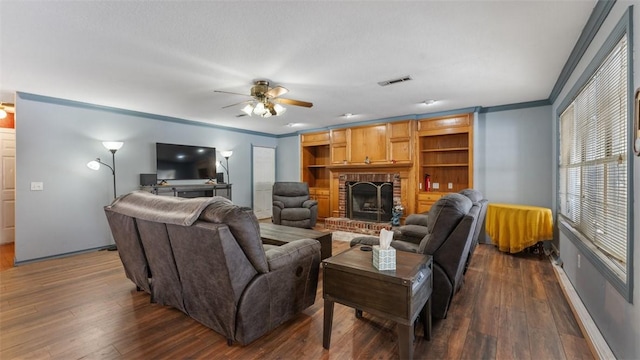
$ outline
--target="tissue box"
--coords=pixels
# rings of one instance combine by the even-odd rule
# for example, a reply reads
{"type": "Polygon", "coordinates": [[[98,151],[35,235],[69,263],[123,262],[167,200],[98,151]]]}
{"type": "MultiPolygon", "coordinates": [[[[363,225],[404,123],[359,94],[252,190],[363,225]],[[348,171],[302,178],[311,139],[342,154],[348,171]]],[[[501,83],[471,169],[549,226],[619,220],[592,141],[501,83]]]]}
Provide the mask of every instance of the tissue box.
{"type": "Polygon", "coordinates": [[[396,270],[396,250],[391,247],[388,249],[380,249],[380,245],[373,245],[373,265],[376,269],[381,270],[396,270]]]}

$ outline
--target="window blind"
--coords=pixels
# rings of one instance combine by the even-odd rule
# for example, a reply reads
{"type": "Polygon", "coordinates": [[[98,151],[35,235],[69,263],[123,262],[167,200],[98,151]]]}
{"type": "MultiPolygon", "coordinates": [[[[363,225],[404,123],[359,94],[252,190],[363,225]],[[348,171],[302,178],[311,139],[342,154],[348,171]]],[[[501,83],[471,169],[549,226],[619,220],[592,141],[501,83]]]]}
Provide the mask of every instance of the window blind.
{"type": "Polygon", "coordinates": [[[559,181],[560,215],[589,241],[607,255],[622,264],[626,263],[627,256],[628,208],[627,184],[629,135],[627,129],[627,38],[625,34],[580,91],[574,100],[560,116],[560,150],[559,181]]]}

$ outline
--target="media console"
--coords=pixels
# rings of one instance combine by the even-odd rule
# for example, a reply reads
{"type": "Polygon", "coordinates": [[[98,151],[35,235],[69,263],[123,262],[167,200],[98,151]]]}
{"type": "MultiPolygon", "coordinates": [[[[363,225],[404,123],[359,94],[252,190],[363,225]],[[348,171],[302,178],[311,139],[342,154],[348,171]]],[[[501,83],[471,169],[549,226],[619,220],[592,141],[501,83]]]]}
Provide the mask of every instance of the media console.
{"type": "Polygon", "coordinates": [[[187,198],[221,196],[231,200],[232,196],[232,184],[198,184],[196,185],[155,185],[141,186],[141,190],[150,192],[157,195],[168,196],[173,196],[187,198]]]}

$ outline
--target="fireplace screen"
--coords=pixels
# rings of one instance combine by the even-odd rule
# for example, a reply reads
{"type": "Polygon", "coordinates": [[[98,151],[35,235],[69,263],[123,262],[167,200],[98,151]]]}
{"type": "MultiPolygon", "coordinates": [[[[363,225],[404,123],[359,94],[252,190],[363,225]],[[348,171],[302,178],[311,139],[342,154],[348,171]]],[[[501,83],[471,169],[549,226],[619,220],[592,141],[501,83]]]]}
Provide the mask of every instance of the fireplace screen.
{"type": "Polygon", "coordinates": [[[392,217],[393,199],[393,182],[347,182],[347,217],[354,220],[364,220],[380,222],[386,222],[390,221],[392,217]]]}

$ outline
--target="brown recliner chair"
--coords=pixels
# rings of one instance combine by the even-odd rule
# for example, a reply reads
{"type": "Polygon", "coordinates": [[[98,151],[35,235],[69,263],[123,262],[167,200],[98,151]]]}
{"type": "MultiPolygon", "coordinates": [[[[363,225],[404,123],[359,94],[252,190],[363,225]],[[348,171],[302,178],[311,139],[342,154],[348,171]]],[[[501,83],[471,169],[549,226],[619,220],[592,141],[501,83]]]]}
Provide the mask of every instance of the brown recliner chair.
{"type": "Polygon", "coordinates": [[[309,188],[307,183],[303,182],[275,182],[273,186],[273,191],[272,196],[273,200],[272,213],[272,220],[274,224],[303,228],[312,228],[316,225],[318,209],[316,200],[311,200],[309,194],[309,188]]]}
{"type": "MultiPolygon", "coordinates": [[[[445,318],[453,296],[462,286],[465,266],[473,238],[474,231],[480,208],[478,204],[473,204],[469,198],[456,192],[444,196],[438,200],[432,206],[426,219],[426,225],[427,233],[417,245],[414,241],[394,240],[391,244],[396,250],[426,254],[433,256],[433,282],[432,305],[432,316],[436,318],[445,318]]],[[[353,238],[351,245],[362,244],[378,244],[378,238],[372,237],[353,238]]]]}
{"type": "Polygon", "coordinates": [[[315,302],[320,260],[320,244],[315,240],[303,239],[278,246],[261,244],[259,223],[251,209],[240,207],[221,197],[188,199],[160,196],[138,191],[117,198],[112,205],[104,208],[127,275],[138,287],[150,291],[153,301],[176,307],[204,325],[225,336],[230,344],[235,341],[244,345],[271,331],[315,302]]]}

